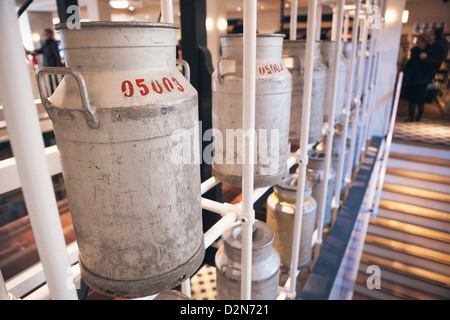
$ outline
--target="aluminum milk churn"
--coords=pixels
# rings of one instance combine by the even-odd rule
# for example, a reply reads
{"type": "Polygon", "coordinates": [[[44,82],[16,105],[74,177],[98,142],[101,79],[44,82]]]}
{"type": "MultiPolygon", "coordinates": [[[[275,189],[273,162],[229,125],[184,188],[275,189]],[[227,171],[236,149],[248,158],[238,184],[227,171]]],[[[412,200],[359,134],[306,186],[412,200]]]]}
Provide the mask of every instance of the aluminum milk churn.
{"type": "MultiPolygon", "coordinates": [[[[306,41],[302,40],[285,40],[283,46],[283,56],[286,63],[290,60],[290,64],[289,68],[292,75],[292,96],[290,126],[289,139],[294,144],[299,144],[300,140],[303,102],[304,76],[304,68],[306,52],[306,41]]],[[[310,117],[309,136],[308,143],[316,143],[322,140],[322,131],[324,108],[326,88],[326,68],[321,59],[320,51],[320,42],[315,42],[314,46],[314,55],[311,106],[310,117]]]]}
{"type": "MultiPolygon", "coordinates": [[[[251,300],[276,300],[279,277],[280,257],[272,245],[274,238],[274,232],[271,227],[259,220],[255,220],[253,227],[254,229],[253,233],[251,281],[251,300]]],[[[236,224],[225,231],[222,236],[223,244],[217,252],[215,257],[217,284],[217,298],[220,300],[237,300],[241,299],[241,233],[242,227],[240,224],[236,224]]]]}
{"type": "Polygon", "coordinates": [[[39,75],[40,83],[47,73],[57,73],[66,75],[49,100],[41,86],[41,98],[53,123],[79,251],[79,261],[82,277],[91,288],[103,294],[121,297],[134,297],[155,294],[177,286],[194,273],[200,265],[204,256],[204,247],[201,214],[200,173],[198,165],[178,161],[172,152],[187,144],[193,153],[197,149],[193,141],[182,141],[177,134],[181,129],[185,136],[194,137],[194,123],[198,120],[197,93],[176,67],[176,24],[128,22],[86,22],[78,29],[68,29],[65,24],[56,25],[61,33],[67,68],[45,68],[39,75]]]}
{"type": "MultiPolygon", "coordinates": [[[[325,93],[326,94],[325,99],[324,122],[328,121],[329,110],[331,103],[331,91],[333,74],[333,70],[334,54],[336,42],[334,41],[322,41],[321,44],[322,59],[327,67],[326,88],[325,93]]],[[[335,118],[335,122],[343,122],[342,115],[345,104],[346,94],[346,87],[348,74],[348,70],[349,64],[342,51],[340,55],[338,75],[337,92],[336,101],[335,118]]]]}
{"type": "MultiPolygon", "coordinates": [[[[255,139],[254,186],[259,187],[273,185],[279,182],[287,172],[287,167],[286,163],[288,150],[289,118],[291,102],[291,75],[281,59],[283,40],[283,35],[273,34],[258,34],[256,42],[256,69],[255,126],[256,132],[255,139]]],[[[212,76],[212,119],[214,139],[214,159],[212,165],[212,174],[220,181],[230,185],[240,187],[242,183],[242,169],[244,161],[242,140],[243,130],[242,114],[243,66],[243,35],[227,35],[221,37],[222,55],[218,60],[217,67],[212,76]]]]}
{"type": "MultiPolygon", "coordinates": [[[[275,235],[273,246],[280,255],[281,267],[285,269],[289,269],[291,260],[292,245],[294,222],[294,218],[298,178],[297,174],[291,174],[280,183],[274,186],[274,192],[267,198],[267,224],[274,229],[275,235]]],[[[304,198],[299,256],[298,267],[300,269],[308,266],[311,260],[312,254],[311,246],[312,244],[312,237],[316,220],[316,212],[317,206],[316,201],[312,196],[312,187],[313,183],[309,180],[305,180],[304,198]]]]}
{"type": "MultiPolygon", "coordinates": [[[[323,182],[325,163],[325,152],[322,150],[317,150],[313,149],[309,154],[309,158],[307,168],[307,178],[314,183],[312,190],[312,195],[316,200],[318,204],[322,198],[321,190],[323,182]]],[[[331,210],[331,204],[335,189],[335,184],[336,176],[335,171],[330,165],[330,171],[328,177],[327,195],[325,195],[326,198],[325,203],[324,222],[324,226],[329,225],[331,222],[332,213],[331,210]]],[[[319,213],[317,213],[317,221],[319,218],[319,213]]]]}

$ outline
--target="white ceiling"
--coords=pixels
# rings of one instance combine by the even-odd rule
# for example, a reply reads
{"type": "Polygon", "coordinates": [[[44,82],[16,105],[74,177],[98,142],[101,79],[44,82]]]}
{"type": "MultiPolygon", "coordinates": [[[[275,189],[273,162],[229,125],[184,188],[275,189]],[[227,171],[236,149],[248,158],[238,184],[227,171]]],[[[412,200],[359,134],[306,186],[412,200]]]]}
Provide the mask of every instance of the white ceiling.
{"type": "MultiPolygon", "coordinates": [[[[34,11],[56,11],[56,0],[34,0],[27,10],[34,11]]],[[[130,0],[130,2],[134,2],[137,9],[142,8],[152,8],[159,7],[161,3],[161,0],[130,0]]],[[[258,0],[258,6],[264,5],[264,9],[279,9],[280,5],[280,0],[258,0]]],[[[243,0],[227,0],[227,6],[229,11],[235,11],[239,7],[243,7],[243,0]]],[[[86,5],[89,0],[78,0],[78,4],[82,7],[86,6],[86,5]]],[[[299,5],[303,6],[307,5],[308,0],[298,0],[299,5]]],[[[405,0],[408,2],[430,2],[431,0],[405,0]]],[[[19,6],[27,0],[16,0],[16,4],[19,6]]],[[[179,7],[179,0],[173,0],[174,7],[179,7]]],[[[289,5],[292,0],[285,0],[285,3],[289,5]]],[[[432,0],[433,1],[437,1],[442,2],[442,0],[432,0]]],[[[321,0],[322,2],[326,2],[326,0],[321,0]]],[[[352,2],[351,0],[346,2],[352,2]]]]}

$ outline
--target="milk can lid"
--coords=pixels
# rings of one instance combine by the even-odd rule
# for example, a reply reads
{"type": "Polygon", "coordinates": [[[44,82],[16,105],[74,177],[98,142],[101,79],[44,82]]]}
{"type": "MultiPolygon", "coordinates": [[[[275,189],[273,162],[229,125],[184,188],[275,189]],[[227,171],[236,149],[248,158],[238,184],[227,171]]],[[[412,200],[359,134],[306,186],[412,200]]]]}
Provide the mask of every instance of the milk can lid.
{"type": "MultiPolygon", "coordinates": [[[[113,27],[122,28],[171,28],[178,29],[181,27],[177,24],[170,23],[150,22],[126,21],[90,21],[86,22],[80,22],[80,29],[87,28],[97,28],[104,27],[115,28],[113,27]]],[[[67,23],[59,23],[54,26],[55,30],[71,29],[67,23]]]]}
{"type": "MultiPolygon", "coordinates": [[[[267,247],[271,245],[275,236],[273,229],[265,223],[259,220],[255,220],[253,224],[252,245],[252,249],[253,251],[267,247]]],[[[235,225],[225,231],[222,236],[224,243],[233,248],[238,249],[242,248],[241,238],[242,240],[242,226],[240,223],[239,225],[235,225]]]]}
{"type": "MultiPolygon", "coordinates": [[[[298,181],[298,174],[296,173],[294,174],[290,174],[285,177],[281,182],[274,186],[274,191],[276,196],[282,200],[286,201],[291,201],[296,202],[296,197],[298,181]]],[[[304,199],[310,198],[312,191],[313,182],[308,179],[305,179],[305,182],[304,199]]]]}

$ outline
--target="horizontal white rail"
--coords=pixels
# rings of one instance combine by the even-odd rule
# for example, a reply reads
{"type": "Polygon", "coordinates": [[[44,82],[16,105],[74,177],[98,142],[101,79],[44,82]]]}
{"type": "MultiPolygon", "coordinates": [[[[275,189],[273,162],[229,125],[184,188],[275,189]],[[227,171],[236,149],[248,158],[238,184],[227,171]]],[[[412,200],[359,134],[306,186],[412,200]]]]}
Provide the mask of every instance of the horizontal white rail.
{"type": "MultiPolygon", "coordinates": [[[[21,187],[21,183],[17,167],[16,160],[14,157],[0,161],[0,194],[8,192],[21,187]]],[[[56,145],[49,147],[45,148],[45,153],[51,176],[61,173],[61,167],[59,155],[59,152],[56,145]]]]}

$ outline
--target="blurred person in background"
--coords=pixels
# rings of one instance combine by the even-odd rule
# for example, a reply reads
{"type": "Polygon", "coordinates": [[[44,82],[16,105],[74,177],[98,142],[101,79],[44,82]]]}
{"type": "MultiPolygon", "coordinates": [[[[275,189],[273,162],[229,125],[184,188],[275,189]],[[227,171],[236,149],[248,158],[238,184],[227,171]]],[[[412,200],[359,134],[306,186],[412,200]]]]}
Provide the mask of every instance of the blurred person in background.
{"type": "Polygon", "coordinates": [[[405,122],[421,121],[424,111],[426,89],[429,84],[433,82],[436,73],[441,63],[440,51],[433,45],[433,39],[431,35],[427,33],[423,33],[418,36],[416,44],[411,50],[411,56],[405,67],[406,97],[409,103],[409,115],[405,122]],[[418,106],[418,114],[415,116],[416,103],[418,106]]]}

